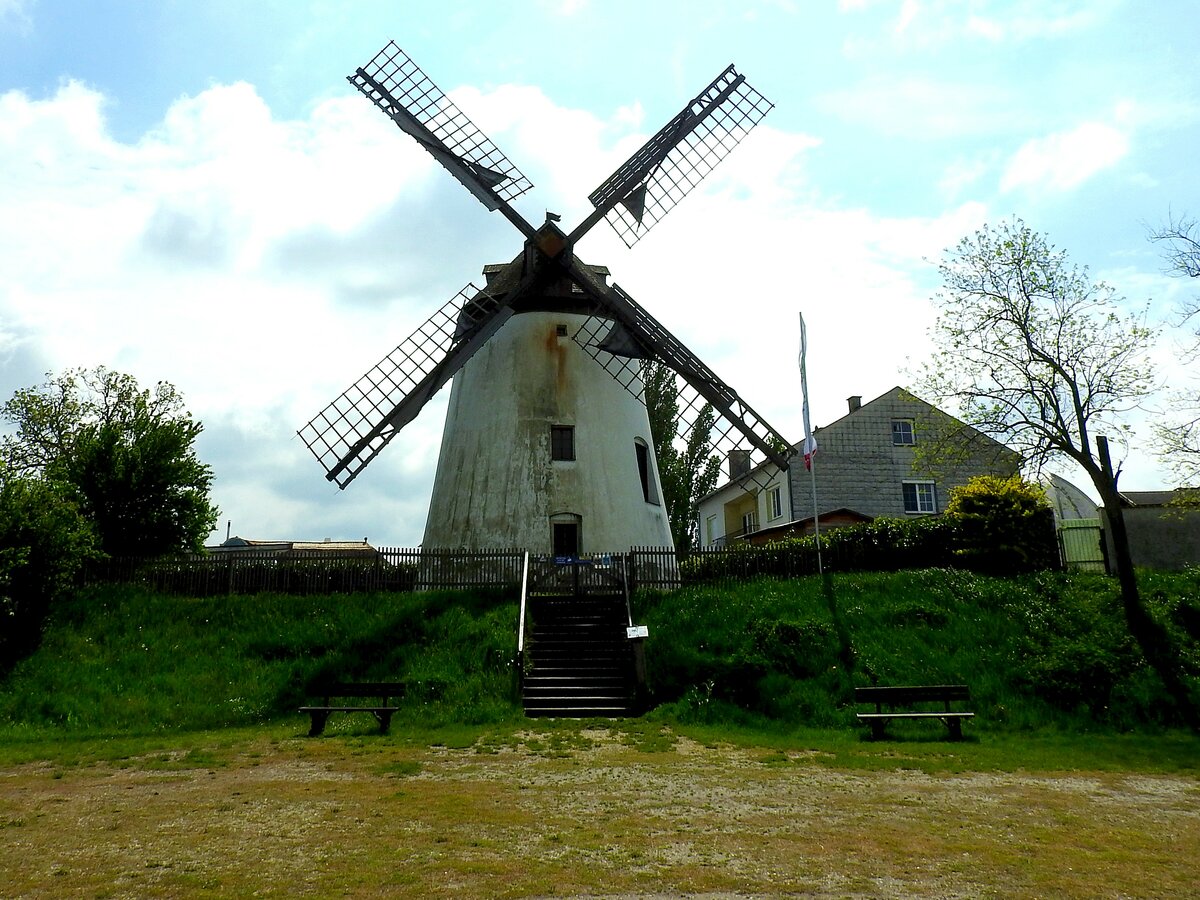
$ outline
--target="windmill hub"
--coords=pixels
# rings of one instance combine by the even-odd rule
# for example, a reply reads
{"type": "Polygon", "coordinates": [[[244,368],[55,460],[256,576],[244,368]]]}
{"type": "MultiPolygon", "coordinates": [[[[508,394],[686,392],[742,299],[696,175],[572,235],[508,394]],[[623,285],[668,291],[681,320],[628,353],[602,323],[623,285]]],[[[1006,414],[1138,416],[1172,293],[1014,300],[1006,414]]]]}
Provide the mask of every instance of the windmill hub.
{"type": "Polygon", "coordinates": [[[535,236],[535,243],[539,251],[549,259],[556,259],[568,248],[569,244],[567,235],[551,221],[548,221],[539,228],[535,236]]]}

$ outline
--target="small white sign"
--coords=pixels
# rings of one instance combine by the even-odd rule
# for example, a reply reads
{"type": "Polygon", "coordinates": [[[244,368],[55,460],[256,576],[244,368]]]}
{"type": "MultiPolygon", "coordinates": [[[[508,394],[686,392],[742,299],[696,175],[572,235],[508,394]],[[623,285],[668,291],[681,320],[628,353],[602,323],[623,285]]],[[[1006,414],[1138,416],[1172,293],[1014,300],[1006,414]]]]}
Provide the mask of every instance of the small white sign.
{"type": "Polygon", "coordinates": [[[648,626],[643,625],[627,626],[627,636],[629,639],[644,638],[648,638],[648,626]]]}

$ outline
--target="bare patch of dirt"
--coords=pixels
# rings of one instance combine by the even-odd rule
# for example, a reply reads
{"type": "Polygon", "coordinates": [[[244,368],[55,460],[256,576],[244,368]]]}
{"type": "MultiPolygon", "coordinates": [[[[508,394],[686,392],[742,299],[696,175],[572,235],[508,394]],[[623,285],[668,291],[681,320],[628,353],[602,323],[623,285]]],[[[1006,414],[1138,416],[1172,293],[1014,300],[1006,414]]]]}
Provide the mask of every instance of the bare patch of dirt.
{"type": "Polygon", "coordinates": [[[412,747],[385,739],[264,740],[218,750],[203,747],[71,767],[31,764],[0,770],[0,870],[6,874],[5,896],[399,895],[504,897],[980,897],[1191,897],[1200,878],[1200,782],[1193,777],[1111,773],[972,773],[936,776],[914,770],[864,771],[830,768],[826,753],[707,746],[680,737],[649,753],[615,730],[591,729],[562,735],[531,730],[495,745],[460,749],[412,747]]]}

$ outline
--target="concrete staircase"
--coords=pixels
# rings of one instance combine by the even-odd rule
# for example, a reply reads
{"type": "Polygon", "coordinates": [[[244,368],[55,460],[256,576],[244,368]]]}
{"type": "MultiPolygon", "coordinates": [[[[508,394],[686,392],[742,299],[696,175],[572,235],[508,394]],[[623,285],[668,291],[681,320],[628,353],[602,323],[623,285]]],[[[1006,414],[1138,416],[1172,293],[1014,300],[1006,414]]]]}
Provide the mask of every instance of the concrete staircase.
{"type": "Polygon", "coordinates": [[[637,715],[637,681],[633,646],[626,634],[627,614],[623,594],[535,596],[529,599],[531,626],[528,654],[530,665],[523,678],[523,702],[526,715],[532,717],[585,718],[592,717],[621,717],[637,715]]]}

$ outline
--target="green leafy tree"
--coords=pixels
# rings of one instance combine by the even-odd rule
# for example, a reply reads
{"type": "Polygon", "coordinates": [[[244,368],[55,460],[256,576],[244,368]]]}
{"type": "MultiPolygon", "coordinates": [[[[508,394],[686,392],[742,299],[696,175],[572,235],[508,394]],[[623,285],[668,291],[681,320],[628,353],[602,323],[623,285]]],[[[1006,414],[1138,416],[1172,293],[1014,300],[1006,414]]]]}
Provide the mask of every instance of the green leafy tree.
{"type": "Polygon", "coordinates": [[[2,409],[2,415],[17,428],[0,442],[0,457],[15,473],[65,485],[68,495],[94,527],[102,552],[111,555],[157,555],[200,548],[217,520],[218,510],[210,503],[212,469],[198,460],[193,445],[203,428],[184,408],[181,396],[171,384],[161,381],[151,390],[142,390],[133,377],[102,368],[69,370],[38,387],[18,390],[2,409]]]}
{"type": "Polygon", "coordinates": [[[1068,458],[1085,471],[1100,496],[1108,519],[1126,621],[1130,631],[1193,727],[1200,731],[1200,720],[1176,652],[1165,629],[1153,619],[1140,596],[1130,555],[1117,476],[1107,457],[1106,433],[1126,433],[1123,417],[1151,393],[1154,386],[1149,354],[1155,335],[1140,316],[1128,313],[1112,288],[1070,263],[1066,254],[1018,219],[985,227],[947,251],[939,268],[944,287],[934,300],[939,314],[932,331],[936,353],[924,370],[923,394],[956,405],[964,422],[1017,450],[1034,469],[1056,459],[1068,458]]]}
{"type": "Polygon", "coordinates": [[[13,663],[36,646],[46,617],[53,603],[71,587],[81,566],[95,554],[96,541],[93,529],[69,498],[63,485],[44,479],[20,476],[0,463],[0,673],[7,671],[13,663]]]}
{"type": "Polygon", "coordinates": [[[720,475],[720,459],[713,454],[712,432],[716,422],[716,415],[711,405],[706,403],[700,410],[682,447],[675,445],[680,422],[679,390],[675,374],[669,367],[657,362],[649,362],[644,365],[642,374],[647,408],[664,501],[675,547],[681,550],[695,548],[698,544],[698,506],[700,498],[715,489],[720,475]]]}

